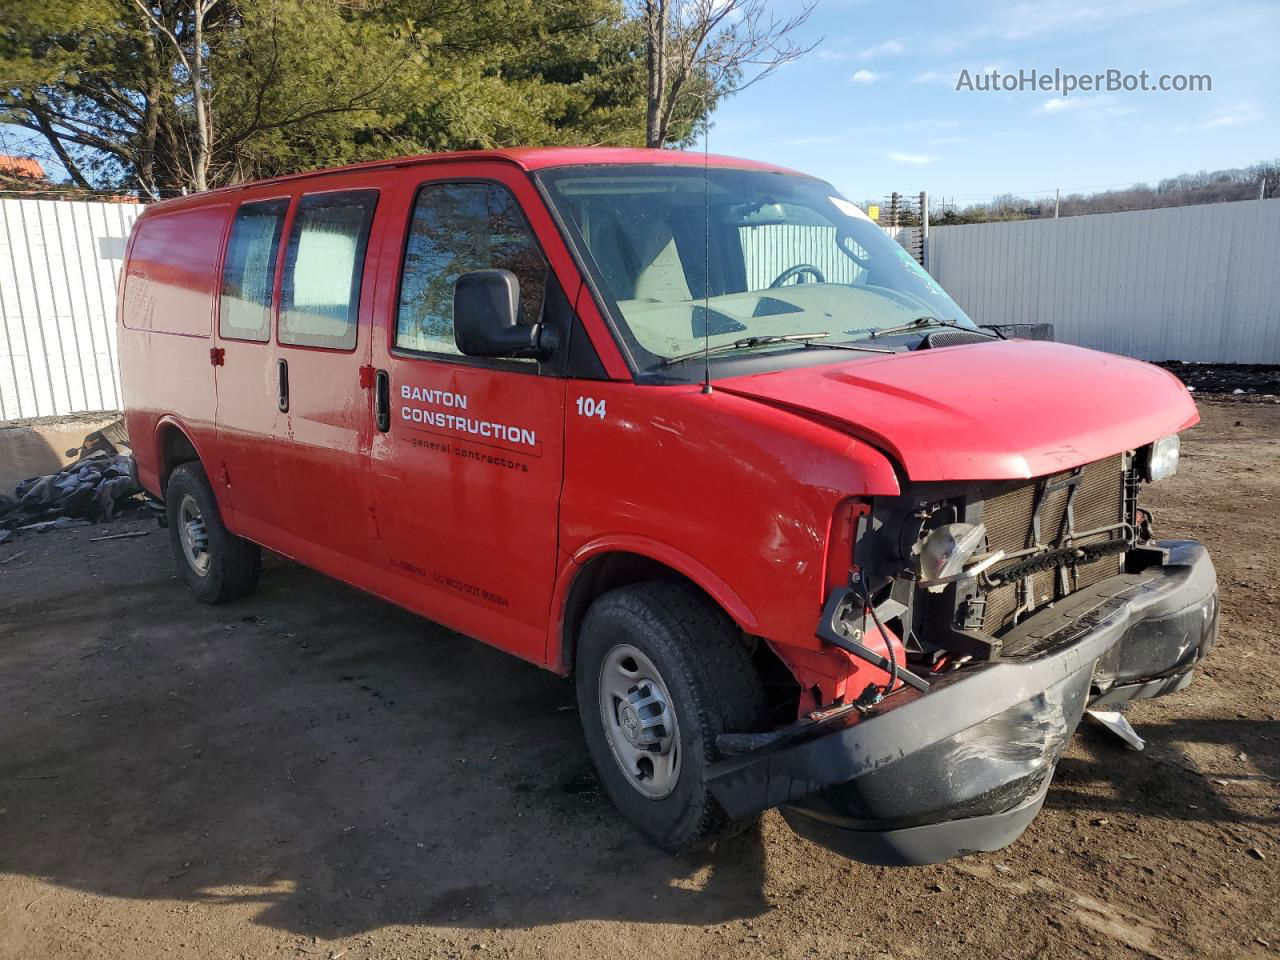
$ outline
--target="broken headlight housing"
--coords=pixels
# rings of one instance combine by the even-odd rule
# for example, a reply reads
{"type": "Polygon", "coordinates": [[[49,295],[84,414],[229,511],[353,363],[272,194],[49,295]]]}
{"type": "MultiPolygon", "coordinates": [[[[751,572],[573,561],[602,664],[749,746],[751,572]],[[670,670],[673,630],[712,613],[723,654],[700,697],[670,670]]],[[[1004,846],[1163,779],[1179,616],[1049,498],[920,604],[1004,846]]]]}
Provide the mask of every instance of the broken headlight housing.
{"type": "Polygon", "coordinates": [[[1144,480],[1151,482],[1163,479],[1176,473],[1179,458],[1180,444],[1178,435],[1172,434],[1161,438],[1141,450],[1139,459],[1141,472],[1144,480]]]}
{"type": "Polygon", "coordinates": [[[983,524],[951,523],[933,529],[914,546],[913,551],[917,558],[916,571],[919,585],[932,592],[941,592],[948,584],[974,578],[1003,557],[1003,551],[988,555],[971,564],[974,557],[986,544],[986,529],[983,524]]]}

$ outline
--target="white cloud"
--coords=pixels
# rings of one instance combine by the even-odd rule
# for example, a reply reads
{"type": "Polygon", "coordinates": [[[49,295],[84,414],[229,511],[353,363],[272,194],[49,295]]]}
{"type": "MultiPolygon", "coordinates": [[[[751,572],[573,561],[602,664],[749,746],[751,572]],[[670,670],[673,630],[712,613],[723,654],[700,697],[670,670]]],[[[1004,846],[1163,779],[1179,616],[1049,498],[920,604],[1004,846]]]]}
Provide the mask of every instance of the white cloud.
{"type": "Polygon", "coordinates": [[[1006,40],[1021,40],[1051,32],[1059,32],[1077,27],[1091,29],[1100,24],[1112,23],[1137,16],[1145,16],[1166,8],[1182,4],[1186,0],[1115,0],[1105,3],[1089,3],[1076,0],[1055,0],[1055,2],[1024,2],[1016,4],[994,19],[991,25],[993,31],[1006,40]]]}
{"type": "Polygon", "coordinates": [[[897,40],[893,39],[888,39],[879,44],[865,49],[861,51],[860,55],[862,59],[869,59],[884,55],[897,55],[905,52],[905,48],[903,44],[897,40]]]}
{"type": "Polygon", "coordinates": [[[1206,129],[1210,129],[1234,126],[1253,122],[1263,118],[1262,112],[1253,103],[1245,103],[1233,107],[1221,109],[1214,114],[1204,125],[1206,129]]]}
{"type": "Polygon", "coordinates": [[[925,155],[896,152],[887,153],[887,158],[899,163],[911,165],[926,165],[933,162],[933,158],[925,155]]]}
{"type": "Polygon", "coordinates": [[[859,69],[849,78],[853,83],[861,85],[869,85],[883,79],[885,75],[864,69],[859,69]]]}
{"type": "Polygon", "coordinates": [[[1174,134],[1184,134],[1196,131],[1208,131],[1252,123],[1265,118],[1265,114],[1252,102],[1245,102],[1220,108],[1205,120],[1197,123],[1180,124],[1172,128],[1174,134]]]}
{"type": "Polygon", "coordinates": [[[1057,36],[1084,31],[1098,32],[1106,28],[1114,29],[1123,21],[1139,17],[1150,17],[1170,8],[1189,5],[1189,0],[1075,0],[1022,0],[995,12],[986,20],[969,29],[936,37],[931,42],[931,46],[941,53],[954,53],[976,42],[993,38],[1017,42],[1052,33],[1057,36]]]}
{"type": "Polygon", "coordinates": [[[1135,113],[1135,108],[1118,104],[1108,95],[1097,95],[1093,96],[1052,97],[1034,109],[1033,113],[1044,115],[1057,115],[1071,113],[1100,117],[1121,116],[1135,113]]]}
{"type": "Polygon", "coordinates": [[[1063,4],[1045,3],[1041,4],[1021,3],[1012,7],[992,24],[992,30],[1007,40],[1021,40],[1047,32],[1069,28],[1080,24],[1095,23],[1107,17],[1102,7],[1081,3],[1063,4]]]}
{"type": "MultiPolygon", "coordinates": [[[[937,84],[951,88],[954,88],[961,74],[961,69],[953,68],[948,70],[926,70],[915,75],[910,82],[914,84],[937,84]]],[[[1003,68],[997,65],[988,65],[976,70],[965,68],[971,77],[988,75],[1003,68]]]]}
{"type": "Polygon", "coordinates": [[[1035,112],[1049,114],[1066,112],[1088,106],[1087,98],[1078,98],[1074,100],[1063,98],[1051,98],[1037,108],[1035,112]]]}

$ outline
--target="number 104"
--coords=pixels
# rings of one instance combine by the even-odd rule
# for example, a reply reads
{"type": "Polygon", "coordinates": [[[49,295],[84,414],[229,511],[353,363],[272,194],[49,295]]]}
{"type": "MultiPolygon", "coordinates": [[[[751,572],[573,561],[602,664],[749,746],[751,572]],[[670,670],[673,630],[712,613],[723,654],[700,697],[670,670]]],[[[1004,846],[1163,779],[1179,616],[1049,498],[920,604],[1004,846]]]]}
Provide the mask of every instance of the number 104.
{"type": "Polygon", "coordinates": [[[591,417],[597,417],[603,420],[606,416],[606,401],[587,397],[578,397],[576,402],[577,404],[577,411],[580,416],[591,417]]]}

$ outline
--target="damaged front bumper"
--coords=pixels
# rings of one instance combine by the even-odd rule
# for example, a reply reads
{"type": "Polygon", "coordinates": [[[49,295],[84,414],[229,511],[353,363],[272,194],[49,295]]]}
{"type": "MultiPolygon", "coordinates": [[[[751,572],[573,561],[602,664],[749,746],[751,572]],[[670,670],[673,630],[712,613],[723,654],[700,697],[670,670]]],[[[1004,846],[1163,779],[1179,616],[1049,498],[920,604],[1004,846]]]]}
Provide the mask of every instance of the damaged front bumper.
{"type": "Polygon", "coordinates": [[[1120,574],[1087,588],[1032,616],[1004,636],[1003,657],[938,678],[927,693],[903,688],[866,715],[851,711],[824,721],[801,722],[711,767],[711,790],[730,817],[746,817],[777,805],[796,833],[854,859],[883,866],[934,863],[971,852],[1000,849],[1017,839],[1042,806],[1058,759],[1087,707],[1161,695],[1184,686],[1216,639],[1218,612],[1216,575],[1205,547],[1193,541],[1163,541],[1156,562],[1140,572],[1120,574]]]}

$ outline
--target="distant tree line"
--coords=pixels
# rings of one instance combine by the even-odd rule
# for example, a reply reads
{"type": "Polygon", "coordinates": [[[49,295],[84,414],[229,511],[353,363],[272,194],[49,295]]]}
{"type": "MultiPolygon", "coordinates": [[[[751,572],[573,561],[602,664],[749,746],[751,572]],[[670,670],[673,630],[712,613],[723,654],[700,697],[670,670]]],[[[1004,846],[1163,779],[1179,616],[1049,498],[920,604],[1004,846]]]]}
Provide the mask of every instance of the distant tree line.
{"type": "MultiPolygon", "coordinates": [[[[1141,182],[1128,188],[1108,190],[1089,194],[1075,193],[1064,195],[1057,201],[1059,217],[1129,211],[1263,198],[1280,198],[1280,158],[1241,168],[1183,174],[1161,180],[1154,187],[1141,182]]],[[[930,224],[941,225],[1046,218],[1055,216],[1055,197],[1030,199],[1011,194],[1000,194],[985,203],[972,204],[961,208],[946,205],[930,210],[930,224]]]]}

